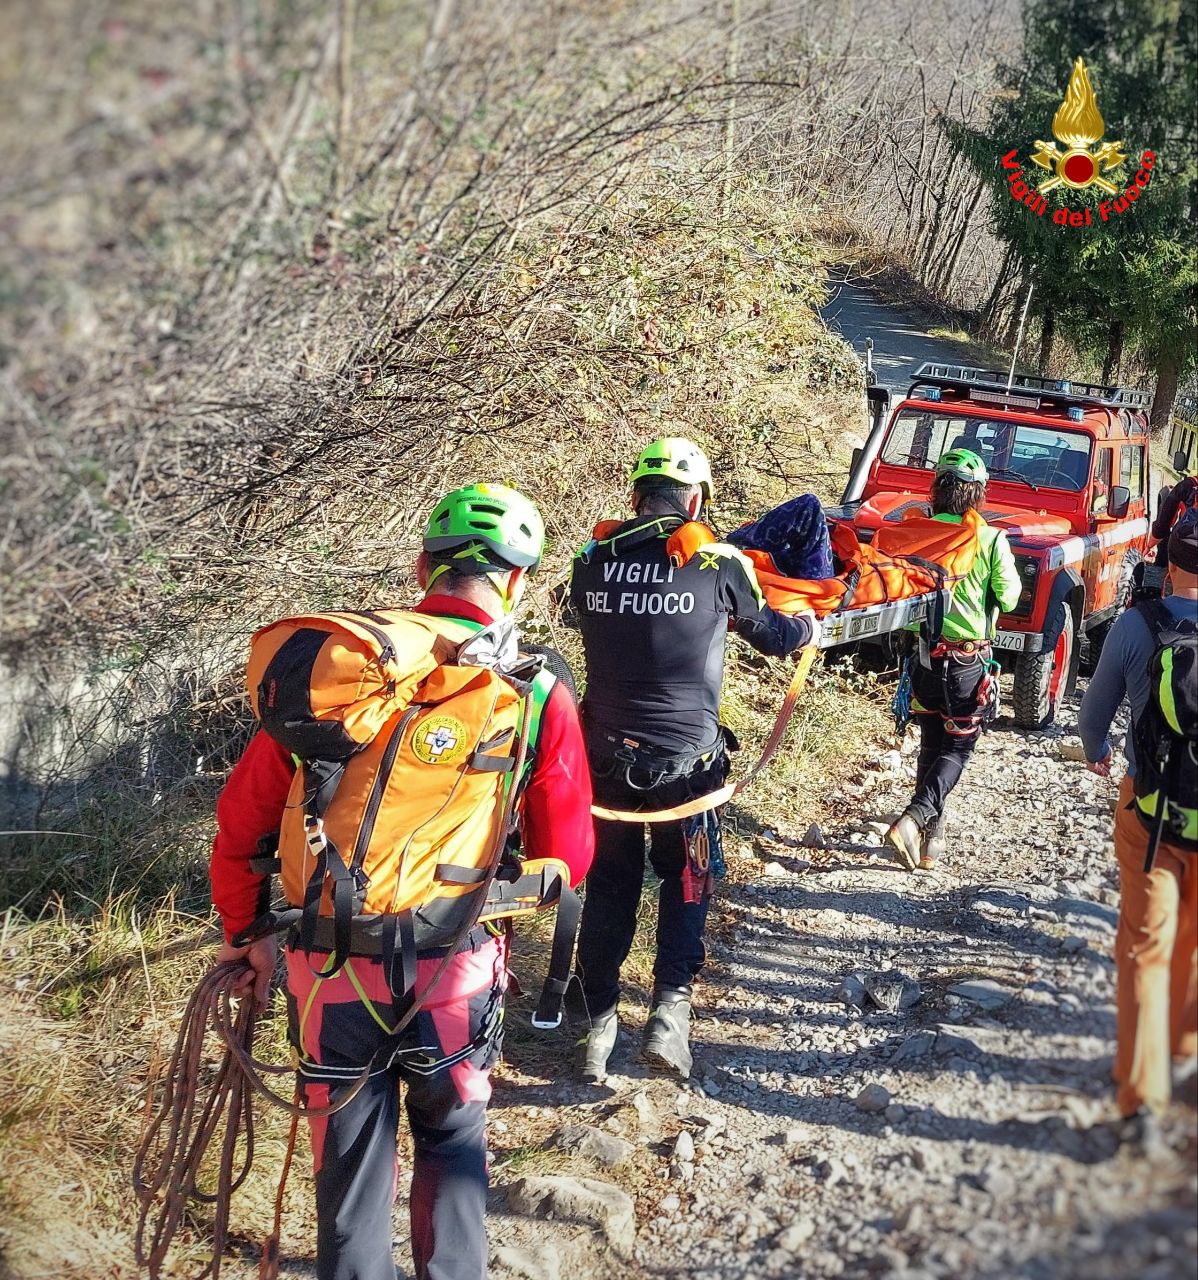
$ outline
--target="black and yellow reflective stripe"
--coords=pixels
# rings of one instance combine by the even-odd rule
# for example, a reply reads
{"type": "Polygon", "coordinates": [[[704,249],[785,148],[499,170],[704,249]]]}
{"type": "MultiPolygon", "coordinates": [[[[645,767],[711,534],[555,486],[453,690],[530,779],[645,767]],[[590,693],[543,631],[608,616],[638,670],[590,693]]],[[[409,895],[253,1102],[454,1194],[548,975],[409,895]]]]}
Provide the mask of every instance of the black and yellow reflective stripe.
{"type": "Polygon", "coordinates": [[[1160,653],[1160,662],[1161,672],[1158,690],[1158,700],[1163,714],[1171,729],[1180,736],[1184,735],[1179,719],[1174,688],[1173,649],[1165,646],[1160,653]]]}

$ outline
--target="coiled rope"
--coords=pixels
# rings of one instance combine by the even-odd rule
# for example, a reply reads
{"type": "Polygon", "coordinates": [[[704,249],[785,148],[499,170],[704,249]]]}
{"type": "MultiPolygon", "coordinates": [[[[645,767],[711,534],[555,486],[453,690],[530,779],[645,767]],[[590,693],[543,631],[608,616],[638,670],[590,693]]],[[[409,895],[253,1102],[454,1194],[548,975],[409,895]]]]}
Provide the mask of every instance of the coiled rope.
{"type": "MultiPolygon", "coordinates": [[[[189,1197],[215,1206],[212,1260],[195,1276],[218,1278],[228,1232],[230,1198],[249,1176],[255,1153],[253,1098],[255,1091],[286,1108],[293,1117],[286,1165],[290,1164],[300,1114],[305,1114],[297,1098],[285,1099],[265,1083],[266,1076],[291,1074],[292,1068],[259,1061],[252,1052],[257,1016],[256,1002],[248,995],[238,995],[239,982],[250,969],[242,960],[215,965],[198,984],[190,997],[168,1065],[160,1078],[161,1106],[148,1124],[135,1157],[132,1183],[140,1205],[135,1242],[136,1259],[153,1280],[161,1276],[163,1263],[184,1216],[189,1197]],[[205,1192],[198,1185],[209,1148],[219,1132],[221,1136],[215,1188],[205,1192]],[[223,1043],[225,1051],[209,1083],[204,1082],[204,1048],[210,1034],[223,1043]]],[[[276,1202],[275,1258],[283,1189],[282,1182],[276,1202]]],[[[351,1098],[365,1080],[352,1087],[351,1098]]]]}

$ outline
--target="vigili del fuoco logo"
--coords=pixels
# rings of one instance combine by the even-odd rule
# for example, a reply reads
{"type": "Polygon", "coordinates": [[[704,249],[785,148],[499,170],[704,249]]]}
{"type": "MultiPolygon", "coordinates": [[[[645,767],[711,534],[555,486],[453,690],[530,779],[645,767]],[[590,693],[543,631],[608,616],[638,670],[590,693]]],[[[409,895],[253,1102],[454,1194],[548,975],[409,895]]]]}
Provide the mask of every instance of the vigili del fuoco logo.
{"type": "Polygon", "coordinates": [[[1083,58],[1076,58],[1065,97],[1052,120],[1053,143],[1036,139],[1036,149],[1029,159],[1051,175],[1034,187],[1035,178],[1024,174],[1014,148],[1001,158],[1012,198],[1043,219],[1049,210],[1045,193],[1061,189],[1082,191],[1094,186],[1114,198],[1075,210],[1062,205],[1051,212],[1052,221],[1059,226],[1088,227],[1126,213],[1144,193],[1151,179],[1156,157],[1150,149],[1142,152],[1139,168],[1131,179],[1117,172],[1130,162],[1121,141],[1103,142],[1105,127],[1083,58]]]}

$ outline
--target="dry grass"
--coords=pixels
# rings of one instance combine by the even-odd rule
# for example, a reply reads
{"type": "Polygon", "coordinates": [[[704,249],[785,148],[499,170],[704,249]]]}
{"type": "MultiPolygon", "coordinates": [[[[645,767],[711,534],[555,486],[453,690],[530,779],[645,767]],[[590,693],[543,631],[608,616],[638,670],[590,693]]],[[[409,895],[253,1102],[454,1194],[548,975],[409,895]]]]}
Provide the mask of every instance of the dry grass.
{"type": "MultiPolygon", "coordinates": [[[[25,77],[4,82],[36,127],[0,125],[7,237],[0,243],[0,406],[8,451],[0,478],[8,514],[0,543],[0,577],[14,719],[3,726],[19,768],[5,783],[15,828],[41,834],[5,838],[0,1033],[0,1204],[3,1264],[14,1280],[132,1275],[130,1167],[153,1065],[170,1043],[185,996],[211,955],[205,866],[215,795],[248,730],[239,672],[249,630],[288,609],[406,600],[421,516],[438,490],[482,474],[527,488],[545,511],[552,549],[532,597],[527,630],[578,658],[576,637],[562,628],[550,594],[594,520],[624,506],[628,460],[650,436],[681,430],[708,446],[720,476],[722,528],[797,490],[834,496],[859,419],[854,362],[814,317],[822,288],[801,180],[779,178],[773,124],[795,106],[795,82],[765,72],[796,49],[802,25],[784,17],[744,41],[741,87],[723,85],[726,34],[717,11],[601,3],[545,9],[528,0],[518,41],[507,8],[485,5],[437,32],[427,17],[453,5],[361,4],[351,102],[325,59],[338,34],[323,2],[196,10],[132,3],[112,20],[57,0],[8,6],[2,18],[25,77]],[[736,123],[734,154],[723,151],[727,121],[736,123]]],[[[853,747],[837,737],[845,687],[827,675],[814,681],[784,752],[732,818],[736,859],[755,825],[802,825],[819,811],[824,766],[853,747]]],[[[728,713],[747,745],[763,739],[785,681],[737,650],[729,664],[728,713]]],[[[253,1244],[265,1227],[284,1130],[280,1117],[266,1115],[256,1174],[238,1198],[232,1229],[253,1244]]],[[[563,1044],[527,1035],[514,1001],[509,1056],[533,1080],[561,1075],[563,1044]]],[[[289,1193],[283,1251],[311,1253],[310,1179],[301,1160],[289,1193]]],[[[629,980],[647,988],[651,962],[646,901],[629,980]]],[[[178,1275],[203,1257],[204,1211],[179,1243],[178,1275]]],[[[511,1166],[548,1159],[515,1132],[498,1147],[511,1166]]],[[[263,1034],[281,1050],[281,1016],[263,1034]]]]}
{"type": "MultiPolygon", "coordinates": [[[[140,871],[102,871],[89,912],[59,904],[31,923],[9,914],[6,932],[6,986],[21,992],[0,1015],[6,1038],[2,1102],[6,1142],[0,1160],[0,1183],[6,1203],[7,1258],[14,1277],[91,1275],[103,1259],[104,1275],[131,1275],[128,1166],[141,1122],[143,1091],[152,1060],[168,1043],[185,994],[206,963],[207,949],[171,955],[171,944],[205,937],[206,918],[175,908],[175,894],[163,891],[153,859],[143,859],[140,871]],[[133,886],[108,897],[102,891],[132,872],[133,886]]],[[[817,671],[780,755],[729,815],[729,851],[735,877],[752,873],[754,836],[766,827],[793,835],[822,814],[830,768],[844,769],[875,735],[882,719],[875,700],[853,694],[841,676],[817,671]],[[845,741],[846,718],[853,723],[853,740],[845,741]]],[[[740,516],[798,487],[829,488],[843,463],[844,437],[855,418],[851,396],[835,399],[769,387],[773,418],[766,451],[752,457],[763,438],[734,445],[744,459],[729,468],[740,516]]],[[[543,965],[543,927],[522,932],[518,966],[530,995],[511,1002],[506,1077],[531,1085],[561,1078],[569,1052],[567,1041],[529,1031],[526,1021],[543,965]]],[[[785,673],[735,641],[728,665],[726,705],[729,720],[747,746],[764,740],[785,683],[785,673]]],[[[238,1199],[233,1228],[253,1243],[266,1223],[285,1131],[280,1117],[266,1115],[257,1172],[238,1199]]],[[[531,1130],[496,1137],[496,1160],[509,1170],[571,1166],[567,1158],[539,1149],[554,1121],[548,1115],[531,1130]]],[[[302,1156],[289,1191],[284,1251],[302,1257],[311,1250],[310,1185],[302,1156]]],[[[651,985],[653,901],[646,893],[627,975],[632,992],[646,999],[651,985]]],[[[178,865],[197,875],[207,824],[198,818],[179,833],[178,865]]],[[[178,1266],[190,1266],[203,1254],[203,1211],[180,1245],[178,1266]]],[[[562,634],[545,610],[541,627],[571,649],[573,633],[562,634]]],[[[106,858],[116,850],[101,840],[106,858]]]]}

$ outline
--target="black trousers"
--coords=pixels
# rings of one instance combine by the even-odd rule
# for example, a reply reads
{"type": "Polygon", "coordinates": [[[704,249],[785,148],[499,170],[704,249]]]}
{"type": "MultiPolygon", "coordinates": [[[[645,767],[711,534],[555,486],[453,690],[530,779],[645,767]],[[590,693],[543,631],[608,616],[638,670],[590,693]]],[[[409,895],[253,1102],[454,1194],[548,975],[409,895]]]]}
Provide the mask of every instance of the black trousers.
{"type": "MultiPolygon", "coordinates": [[[[592,1017],[608,1011],[618,1003],[620,970],[632,946],[645,875],[646,858],[660,880],[654,973],[655,984],[676,987],[688,985],[700,971],[705,960],[704,935],[709,903],[707,894],[694,904],[684,901],[683,874],[687,857],[681,822],[644,825],[596,820],[596,853],[587,879],[577,950],[577,966],[588,1011],[592,1017]]],[[[600,755],[592,755],[596,801],[608,807],[653,809],[670,807],[720,786],[727,774],[727,760],[722,756],[710,766],[647,793],[628,786],[614,767],[600,755]]]]}
{"type": "Polygon", "coordinates": [[[977,656],[948,656],[932,659],[930,669],[916,661],[913,674],[913,705],[920,731],[920,740],[915,793],[907,809],[923,829],[936,826],[942,821],[948,796],[959,781],[980,736],[978,693],[986,670],[977,656]]]}

